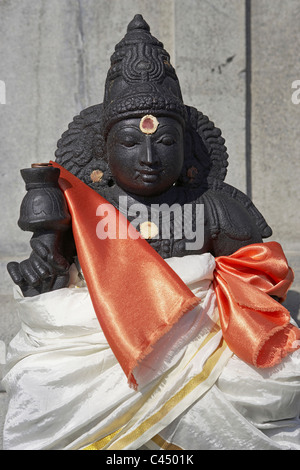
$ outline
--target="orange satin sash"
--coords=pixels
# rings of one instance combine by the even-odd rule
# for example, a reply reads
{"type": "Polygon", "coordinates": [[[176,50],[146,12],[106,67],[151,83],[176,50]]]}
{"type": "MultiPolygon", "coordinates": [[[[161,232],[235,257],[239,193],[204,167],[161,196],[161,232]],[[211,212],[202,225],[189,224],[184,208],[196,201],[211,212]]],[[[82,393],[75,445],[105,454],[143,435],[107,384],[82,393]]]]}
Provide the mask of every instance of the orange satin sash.
{"type": "MultiPolygon", "coordinates": [[[[179,319],[183,314],[196,306],[200,302],[179,277],[138,232],[135,241],[131,237],[123,238],[124,230],[135,230],[124,216],[101,196],[72,174],[55,162],[49,162],[60,170],[60,187],[64,192],[72,218],[72,227],[79,260],[98,320],[110,346],[126,375],[131,386],[137,386],[132,370],[152,350],[153,346],[179,319]],[[109,204],[110,208],[106,223],[110,217],[117,218],[117,238],[100,240],[97,236],[96,229],[99,219],[96,215],[97,207],[102,204],[109,204]]],[[[225,340],[232,351],[243,360],[258,367],[271,367],[288,353],[300,346],[300,330],[290,325],[290,313],[279,303],[269,296],[272,295],[284,298],[293,278],[293,274],[278,243],[270,242],[246,246],[230,256],[217,257],[214,282],[222,329],[225,340]]]]}
{"type": "Polygon", "coordinates": [[[167,333],[183,314],[196,306],[200,301],[178,276],[129,222],[123,215],[95,191],[54,161],[49,163],[60,169],[59,185],[64,192],[72,219],[72,228],[79,260],[98,320],[112,350],[125,373],[131,386],[137,387],[132,371],[144,357],[149,354],[157,340],[167,333]],[[97,224],[102,222],[96,214],[97,208],[102,204],[109,205],[110,209],[105,217],[105,224],[116,225],[116,239],[99,239],[96,234],[97,224]],[[127,230],[131,231],[131,236],[123,237],[127,230]],[[137,239],[131,238],[135,231],[137,239]]]}
{"type": "Polygon", "coordinates": [[[270,367],[280,362],[283,357],[300,347],[300,330],[290,323],[290,315],[287,309],[270,296],[275,296],[284,301],[287,291],[292,283],[294,278],[293,272],[289,266],[280,245],[274,241],[249,245],[240,249],[230,256],[223,256],[216,258],[216,269],[214,275],[214,286],[216,294],[223,336],[230,349],[241,359],[257,367],[270,367]]]}

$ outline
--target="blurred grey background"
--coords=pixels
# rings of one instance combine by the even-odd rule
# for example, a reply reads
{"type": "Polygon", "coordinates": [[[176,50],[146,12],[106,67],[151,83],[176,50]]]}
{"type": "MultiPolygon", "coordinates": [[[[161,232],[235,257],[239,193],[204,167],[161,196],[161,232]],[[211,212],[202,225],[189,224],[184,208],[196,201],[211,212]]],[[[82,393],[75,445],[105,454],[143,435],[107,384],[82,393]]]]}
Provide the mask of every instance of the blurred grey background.
{"type": "MultiPolygon", "coordinates": [[[[229,154],[229,166],[226,181],[249,195],[273,229],[273,239],[281,243],[295,272],[295,282],[285,303],[294,318],[299,320],[300,288],[300,226],[299,215],[300,199],[298,190],[300,171],[299,146],[300,120],[300,93],[293,87],[293,83],[300,80],[300,0],[30,0],[0,0],[0,120],[1,216],[0,235],[1,301],[0,324],[0,368],[3,361],[3,343],[7,345],[20,327],[12,298],[12,283],[6,271],[7,262],[13,260],[20,261],[28,256],[31,234],[20,231],[17,225],[20,204],[26,191],[19,171],[35,162],[44,162],[53,158],[57,141],[75,115],[88,106],[102,102],[106,76],[115,44],[124,36],[128,24],[136,13],[141,13],[150,26],[152,34],[164,43],[179,77],[185,103],[197,108],[209,117],[222,131],[229,154]]],[[[7,399],[3,391],[0,395],[0,421],[3,422],[7,399]]]]}

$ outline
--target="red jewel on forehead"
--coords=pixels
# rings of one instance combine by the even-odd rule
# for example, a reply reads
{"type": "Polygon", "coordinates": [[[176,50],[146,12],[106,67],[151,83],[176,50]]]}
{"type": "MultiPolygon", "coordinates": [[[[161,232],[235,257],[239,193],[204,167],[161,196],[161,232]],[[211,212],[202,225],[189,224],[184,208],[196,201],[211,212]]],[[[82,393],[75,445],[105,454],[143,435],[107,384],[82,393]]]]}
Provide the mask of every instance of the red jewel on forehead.
{"type": "Polygon", "coordinates": [[[143,133],[148,134],[152,134],[156,131],[159,124],[157,118],[151,115],[146,115],[141,119],[140,124],[140,129],[143,133]]]}

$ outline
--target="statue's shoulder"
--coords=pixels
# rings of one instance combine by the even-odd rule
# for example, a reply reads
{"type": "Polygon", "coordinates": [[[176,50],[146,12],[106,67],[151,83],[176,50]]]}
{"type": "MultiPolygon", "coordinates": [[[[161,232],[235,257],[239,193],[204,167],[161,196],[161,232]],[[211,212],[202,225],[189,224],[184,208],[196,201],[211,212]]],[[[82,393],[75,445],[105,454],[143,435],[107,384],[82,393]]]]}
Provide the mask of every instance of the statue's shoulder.
{"type": "Polygon", "coordinates": [[[224,254],[229,254],[244,245],[261,242],[263,238],[269,238],[272,234],[272,230],[263,216],[255,206],[249,197],[241,191],[223,182],[217,182],[204,192],[199,200],[205,205],[206,222],[212,239],[215,240],[215,245],[220,245],[218,250],[224,254]]]}

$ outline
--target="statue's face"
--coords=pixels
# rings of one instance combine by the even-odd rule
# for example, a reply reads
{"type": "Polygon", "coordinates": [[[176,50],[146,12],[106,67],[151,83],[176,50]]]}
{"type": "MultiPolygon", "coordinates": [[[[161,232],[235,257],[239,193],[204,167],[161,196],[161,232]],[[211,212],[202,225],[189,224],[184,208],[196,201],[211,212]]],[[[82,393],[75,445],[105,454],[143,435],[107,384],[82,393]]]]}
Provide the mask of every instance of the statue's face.
{"type": "Polygon", "coordinates": [[[161,194],[171,187],[177,180],[180,174],[182,168],[184,157],[183,130],[180,124],[177,120],[167,117],[158,117],[158,128],[151,134],[146,133],[140,128],[141,118],[136,118],[126,119],[115,124],[108,135],[107,148],[109,166],[113,176],[119,186],[127,192],[144,196],[153,196],[161,194]]]}

